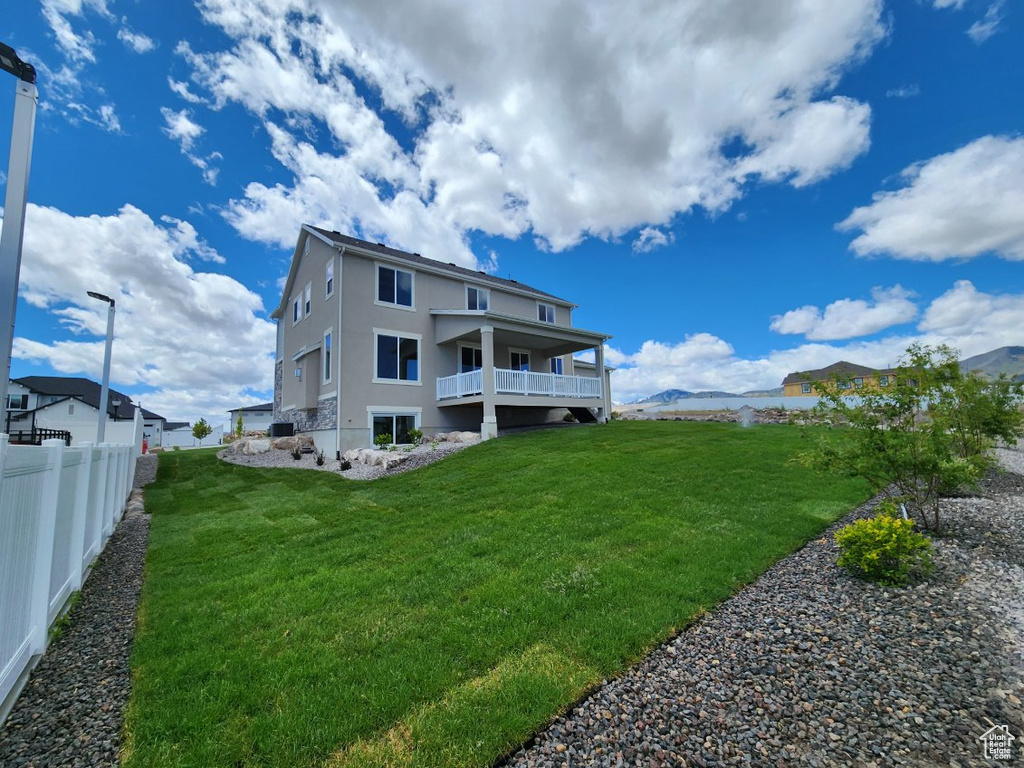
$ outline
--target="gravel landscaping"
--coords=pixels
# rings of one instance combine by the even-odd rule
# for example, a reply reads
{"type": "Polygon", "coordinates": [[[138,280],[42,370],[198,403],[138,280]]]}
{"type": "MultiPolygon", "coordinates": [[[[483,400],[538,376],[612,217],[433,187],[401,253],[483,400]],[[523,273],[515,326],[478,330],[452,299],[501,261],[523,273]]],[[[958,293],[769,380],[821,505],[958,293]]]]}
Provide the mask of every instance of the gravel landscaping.
{"type": "Polygon", "coordinates": [[[275,468],[287,468],[328,471],[353,480],[371,480],[387,475],[397,474],[434,463],[473,444],[440,442],[434,448],[429,442],[411,449],[401,448],[397,450],[408,453],[408,458],[402,464],[387,470],[378,466],[370,466],[357,462],[352,462],[350,470],[339,470],[339,461],[335,459],[326,459],[323,465],[317,465],[313,453],[302,454],[296,461],[288,450],[272,449],[266,452],[252,455],[239,454],[226,449],[218,452],[218,458],[227,462],[247,466],[275,468]]]}
{"type": "MultiPolygon", "coordinates": [[[[55,639],[36,668],[0,732],[0,765],[7,767],[46,768],[118,765],[123,713],[130,689],[129,661],[149,529],[149,516],[130,509],[116,528],[84,584],[78,600],[69,613],[65,630],[55,639]]],[[[140,488],[155,479],[157,457],[144,455],[136,464],[135,487],[140,488]]]]}
{"type": "Polygon", "coordinates": [[[942,501],[950,536],[935,541],[935,571],[926,583],[904,589],[883,588],[858,581],[837,568],[832,532],[857,517],[870,515],[870,504],[846,517],[821,538],[776,565],[755,582],[615,680],[605,683],[539,734],[530,745],[503,762],[511,766],[711,766],[715,765],[920,766],[1024,765],[1024,706],[1024,456],[1019,449],[998,451],[1001,463],[1012,473],[988,477],[977,496],[942,501]],[[980,736],[993,725],[1006,725],[1017,739],[1011,761],[985,760],[980,736]]]}

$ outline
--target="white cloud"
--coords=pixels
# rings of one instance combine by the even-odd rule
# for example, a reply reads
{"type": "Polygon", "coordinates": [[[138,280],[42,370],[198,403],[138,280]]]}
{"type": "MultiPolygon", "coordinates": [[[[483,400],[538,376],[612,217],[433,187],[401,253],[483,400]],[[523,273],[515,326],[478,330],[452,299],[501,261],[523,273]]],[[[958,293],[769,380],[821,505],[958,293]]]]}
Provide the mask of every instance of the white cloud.
{"type": "Polygon", "coordinates": [[[921,93],[920,85],[915,84],[905,86],[901,86],[887,90],[886,95],[887,98],[897,98],[902,99],[918,97],[921,93]]]}
{"type": "Polygon", "coordinates": [[[962,280],[929,304],[914,332],[846,343],[808,343],[755,358],[740,358],[728,342],[711,334],[701,333],[688,336],[681,342],[646,341],[637,352],[631,354],[606,347],[606,360],[617,368],[612,379],[613,397],[618,402],[629,402],[668,389],[696,391],[714,390],[736,392],[770,389],[779,386],[788,373],[824,367],[840,360],[881,368],[895,364],[911,343],[918,342],[931,345],[946,344],[960,351],[963,357],[973,356],[999,347],[1024,344],[1024,294],[999,295],[979,292],[971,282],[962,280]]]}
{"type": "Polygon", "coordinates": [[[186,101],[193,104],[200,104],[205,103],[204,99],[192,93],[187,82],[177,81],[168,76],[168,84],[171,91],[186,101]]]}
{"type": "Polygon", "coordinates": [[[227,275],[196,271],[188,264],[189,258],[222,261],[187,222],[166,218],[159,224],[135,207],[126,204],[115,215],[75,217],[53,208],[28,206],[20,292],[26,301],[57,316],[79,338],[48,343],[17,336],[13,353],[18,360],[45,362],[61,373],[83,375],[100,380],[106,322],[105,308],[85,295],[88,289],[114,297],[117,305],[111,379],[122,392],[146,391],[133,397],[167,418],[193,420],[201,415],[223,421],[222,412],[247,398],[266,397],[273,385],[274,325],[264,318],[261,298],[227,275]]]}
{"type": "Polygon", "coordinates": [[[916,295],[897,285],[889,289],[877,287],[872,290],[872,302],[859,299],[842,299],[828,305],[823,312],[818,306],[806,306],[772,317],[770,328],[781,334],[800,334],[811,340],[817,341],[845,339],[871,335],[893,326],[909,322],[917,318],[918,310],[916,305],[911,299],[916,295]]]}
{"type": "Polygon", "coordinates": [[[170,138],[179,143],[182,154],[186,156],[190,162],[201,170],[205,181],[213,187],[216,183],[219,169],[212,166],[213,162],[222,159],[222,155],[217,151],[204,156],[194,151],[194,146],[197,140],[205,133],[206,129],[193,121],[189,110],[185,109],[176,112],[168,107],[162,107],[161,112],[165,121],[164,133],[170,138]]]}
{"type": "Polygon", "coordinates": [[[637,237],[632,244],[632,251],[639,253],[646,253],[654,250],[660,247],[664,247],[675,241],[674,234],[670,232],[667,233],[654,227],[646,227],[641,229],[637,237]]]}
{"type": "Polygon", "coordinates": [[[998,0],[989,6],[983,18],[977,21],[969,27],[966,33],[975,43],[980,45],[996,33],[1002,20],[1002,9],[1004,4],[1004,0],[998,0]]]}
{"type": "Polygon", "coordinates": [[[68,17],[82,17],[88,8],[99,14],[109,18],[110,14],[107,8],[107,0],[42,0],[42,13],[53,33],[56,42],[70,60],[76,62],[96,62],[94,48],[97,42],[91,32],[75,32],[68,17]]]}
{"type": "Polygon", "coordinates": [[[146,53],[150,52],[156,48],[156,44],[153,39],[144,34],[133,31],[127,24],[127,20],[122,18],[122,26],[117,33],[117,38],[123,42],[126,46],[137,53],[146,53]]]}
{"type": "Polygon", "coordinates": [[[471,256],[463,243],[469,230],[513,239],[530,232],[543,248],[564,249],[589,236],[611,238],[667,220],[696,206],[719,213],[740,196],[748,179],[808,185],[848,166],[869,144],[870,107],[834,92],[844,70],[860,61],[884,35],[881,0],[721,2],[654,0],[639,15],[631,7],[573,1],[557,4],[534,0],[467,6],[454,0],[433,3],[317,0],[202,0],[200,13],[235,41],[230,50],[198,52],[183,43],[177,48],[192,68],[191,83],[209,93],[214,108],[237,102],[266,121],[278,156],[295,177],[291,184],[254,185],[228,209],[243,235],[275,243],[292,242],[298,221],[327,221],[352,232],[380,230],[422,252],[463,263],[471,256]],[[411,146],[401,144],[382,118],[387,110],[398,114],[411,132],[411,146]],[[337,149],[310,144],[309,127],[326,127],[337,149]],[[349,76],[380,97],[384,111],[364,103],[349,76]],[[324,195],[324,187],[357,191],[354,197],[324,195]],[[420,235],[424,217],[433,223],[420,235]]]}
{"type": "Polygon", "coordinates": [[[120,121],[112,104],[101,105],[95,109],[75,101],[68,101],[62,112],[71,124],[76,125],[81,121],[101,128],[112,133],[122,133],[120,121]]]}
{"type": "Polygon", "coordinates": [[[990,253],[1009,260],[1024,260],[1024,145],[1022,137],[985,136],[957,150],[909,167],[901,175],[907,186],[895,191],[875,193],[871,205],[857,208],[837,227],[842,230],[861,230],[850,246],[859,255],[888,255],[898,258],[922,261],[971,258],[990,253]]]}

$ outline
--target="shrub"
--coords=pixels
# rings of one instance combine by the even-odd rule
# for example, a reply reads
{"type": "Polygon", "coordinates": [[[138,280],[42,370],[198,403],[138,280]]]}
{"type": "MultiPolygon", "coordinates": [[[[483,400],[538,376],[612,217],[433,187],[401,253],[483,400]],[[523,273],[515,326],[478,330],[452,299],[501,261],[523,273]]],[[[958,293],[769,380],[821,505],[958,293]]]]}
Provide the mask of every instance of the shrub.
{"type": "Polygon", "coordinates": [[[325,462],[325,455],[322,450],[316,449],[314,452],[315,461],[318,466],[323,466],[325,462]]]}
{"type": "Polygon", "coordinates": [[[374,443],[378,449],[385,450],[392,442],[392,435],[389,433],[382,433],[375,436],[374,443]]]}
{"type": "Polygon", "coordinates": [[[413,428],[408,431],[408,436],[410,440],[414,446],[420,444],[423,438],[423,431],[417,428],[413,428]]]}
{"type": "Polygon", "coordinates": [[[345,471],[351,469],[352,465],[350,460],[345,459],[339,460],[339,471],[345,471]]]}
{"type": "Polygon", "coordinates": [[[292,448],[290,453],[293,459],[297,461],[301,459],[302,454],[300,448],[296,446],[296,447],[292,448]]]}
{"type": "Polygon", "coordinates": [[[576,417],[572,412],[567,412],[563,417],[563,421],[568,423],[572,423],[577,421],[576,417]]]}
{"type": "Polygon", "coordinates": [[[876,517],[857,521],[839,530],[835,535],[835,540],[841,551],[837,563],[859,578],[891,586],[902,586],[913,580],[927,575],[932,568],[930,539],[914,530],[915,521],[894,516],[889,502],[876,517]]]}

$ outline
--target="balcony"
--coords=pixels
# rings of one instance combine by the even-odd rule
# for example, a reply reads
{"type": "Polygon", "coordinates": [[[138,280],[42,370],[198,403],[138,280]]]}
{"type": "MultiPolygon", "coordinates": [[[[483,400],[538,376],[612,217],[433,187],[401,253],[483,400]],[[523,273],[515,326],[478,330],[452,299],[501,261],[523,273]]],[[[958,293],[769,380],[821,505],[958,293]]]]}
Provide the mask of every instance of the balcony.
{"type": "MultiPolygon", "coordinates": [[[[602,398],[601,382],[599,378],[571,376],[529,371],[504,369],[494,369],[494,395],[505,395],[543,396],[565,398],[602,398]]],[[[437,378],[437,399],[441,400],[482,395],[482,371],[476,370],[437,378]]]]}

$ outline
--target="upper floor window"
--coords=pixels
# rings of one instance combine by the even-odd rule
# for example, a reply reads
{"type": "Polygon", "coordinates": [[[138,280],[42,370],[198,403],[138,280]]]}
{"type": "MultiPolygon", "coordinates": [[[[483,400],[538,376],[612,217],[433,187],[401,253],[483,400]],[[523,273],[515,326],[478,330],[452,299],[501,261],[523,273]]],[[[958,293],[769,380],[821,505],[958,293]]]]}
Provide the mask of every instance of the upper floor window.
{"type": "Polygon", "coordinates": [[[311,313],[311,302],[312,288],[311,283],[307,283],[304,292],[304,314],[307,318],[311,313]]]}
{"type": "Polygon", "coordinates": [[[378,265],[377,270],[377,302],[411,308],[413,307],[413,273],[402,270],[378,265]]]}
{"type": "Polygon", "coordinates": [[[563,375],[563,359],[560,357],[550,358],[550,372],[559,375],[563,375]]]}
{"type": "Polygon", "coordinates": [[[879,378],[879,385],[883,387],[889,386],[890,382],[888,375],[881,375],[879,378]]]}
{"type": "Polygon", "coordinates": [[[538,308],[538,321],[553,324],[555,323],[555,310],[554,306],[547,304],[538,302],[537,306],[538,308]]]}
{"type": "Polygon", "coordinates": [[[467,286],[466,290],[467,298],[467,310],[489,310],[489,290],[478,288],[471,286],[467,286]]]}
{"type": "Polygon", "coordinates": [[[330,298],[334,292],[334,259],[332,258],[326,263],[326,298],[330,298]]]}
{"type": "Polygon", "coordinates": [[[404,382],[419,382],[419,337],[407,336],[385,332],[377,332],[376,337],[376,380],[382,380],[404,382]]]}
{"type": "Polygon", "coordinates": [[[529,353],[524,351],[510,351],[510,366],[512,370],[525,371],[530,371],[529,353]]]}
{"type": "Polygon", "coordinates": [[[812,385],[808,382],[803,382],[801,385],[801,394],[811,394],[812,390],[812,385]]]}
{"type": "Polygon", "coordinates": [[[292,310],[292,316],[293,324],[297,323],[302,317],[301,310],[301,297],[297,297],[293,299],[292,310]]]}
{"type": "Polygon", "coordinates": [[[850,380],[843,379],[838,382],[838,387],[842,390],[846,390],[851,389],[851,384],[850,380]]]}
{"type": "Polygon", "coordinates": [[[864,383],[862,377],[855,377],[853,381],[854,388],[858,389],[863,388],[864,383]]]}
{"type": "Polygon", "coordinates": [[[8,395],[7,402],[7,410],[28,410],[28,394],[21,394],[19,395],[8,395]]]}

